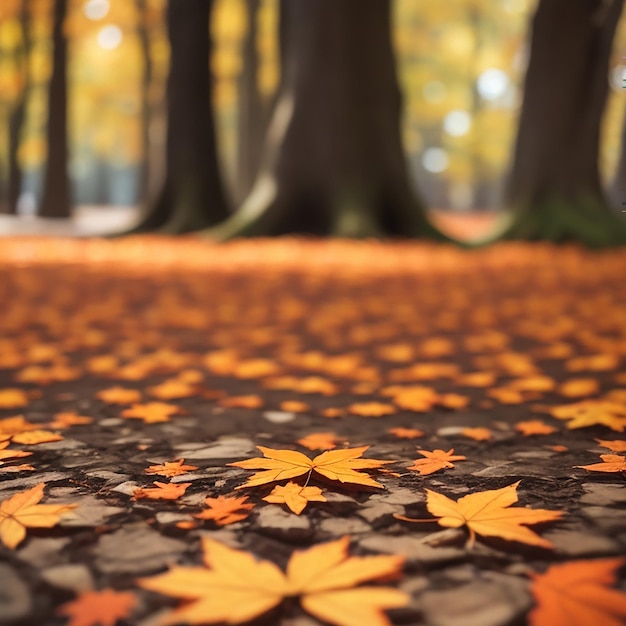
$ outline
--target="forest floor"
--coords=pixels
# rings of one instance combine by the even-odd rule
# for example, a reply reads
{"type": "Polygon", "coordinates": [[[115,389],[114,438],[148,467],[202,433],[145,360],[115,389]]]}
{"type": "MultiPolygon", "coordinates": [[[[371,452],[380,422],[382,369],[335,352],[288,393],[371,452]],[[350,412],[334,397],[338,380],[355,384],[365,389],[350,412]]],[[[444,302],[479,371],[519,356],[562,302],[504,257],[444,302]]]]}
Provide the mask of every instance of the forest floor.
{"type": "Polygon", "coordinates": [[[590,252],[574,247],[508,243],[473,252],[432,244],[289,240],[235,242],[219,246],[189,238],[138,237],[111,241],[31,238],[4,239],[0,254],[0,623],[16,625],[162,624],[180,609],[182,622],[225,621],[290,626],[385,624],[380,608],[393,624],[447,626],[540,626],[621,624],[626,616],[624,561],[626,542],[626,280],[626,251],[590,252]],[[248,555],[274,563],[291,577],[301,566],[301,585],[281,592],[276,568],[255,565],[248,555]],[[350,536],[348,562],[343,542],[299,558],[297,552],[350,536]],[[402,555],[397,559],[357,560],[367,555],[402,555]],[[326,465],[307,461],[328,450],[326,465]]]}

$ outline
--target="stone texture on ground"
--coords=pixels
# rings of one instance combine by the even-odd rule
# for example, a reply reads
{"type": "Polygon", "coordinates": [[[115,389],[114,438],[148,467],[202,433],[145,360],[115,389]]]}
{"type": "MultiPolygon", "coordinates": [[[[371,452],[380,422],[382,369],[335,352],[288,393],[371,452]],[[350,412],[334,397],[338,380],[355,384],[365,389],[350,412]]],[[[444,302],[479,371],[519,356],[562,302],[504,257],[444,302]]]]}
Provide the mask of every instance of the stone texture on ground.
{"type": "MultiPolygon", "coordinates": [[[[28,529],[27,537],[14,551],[0,546],[0,624],[62,626],[68,620],[56,613],[59,606],[87,588],[131,590],[141,599],[129,622],[151,626],[175,604],[138,588],[135,581],[177,564],[200,565],[200,538],[208,536],[284,566],[291,552],[350,534],[353,554],[403,554],[407,559],[403,577],[393,584],[412,594],[411,606],[390,612],[393,623],[440,626],[504,626],[523,624],[532,605],[529,574],[569,560],[622,555],[626,552],[625,474],[588,471],[578,466],[600,463],[600,454],[612,453],[601,442],[623,441],[626,424],[625,252],[595,253],[537,245],[509,245],[472,253],[425,245],[360,243],[250,242],[217,248],[204,243],[137,238],[126,242],[9,240],[0,251],[0,446],[15,417],[22,414],[28,426],[62,434],[63,439],[47,443],[10,443],[2,450],[32,452],[26,457],[0,457],[0,501],[45,482],[45,504],[77,504],[54,528],[28,529]],[[328,501],[310,503],[300,516],[264,500],[274,485],[238,490],[251,473],[228,464],[258,455],[257,445],[318,455],[298,440],[330,432],[338,449],[370,445],[364,457],[394,461],[372,475],[384,488],[366,489],[311,477],[328,501]],[[520,480],[518,506],[565,511],[562,520],[532,528],[556,547],[552,550],[487,537],[467,546],[467,530],[397,520],[394,514],[427,519],[426,488],[456,499],[467,494],[504,487],[520,480]],[[224,528],[193,516],[205,508],[206,497],[248,495],[248,517],[224,528]],[[467,458],[425,476],[409,468],[422,450],[451,450],[467,458]],[[597,419],[572,430],[553,408],[585,401],[597,419]],[[154,487],[153,482],[191,485],[176,501],[136,497],[136,489],[154,487]],[[196,468],[177,476],[150,475],[146,468],[179,459],[196,468]],[[535,420],[555,429],[547,434],[523,434],[518,424],[535,420]],[[171,404],[176,410],[165,415],[149,403],[171,404]],[[64,414],[87,418],[86,423],[62,422],[64,414]],[[124,390],[137,390],[139,401],[125,401],[124,390]]],[[[318,622],[290,603],[256,623],[311,626],[318,622]]]]}

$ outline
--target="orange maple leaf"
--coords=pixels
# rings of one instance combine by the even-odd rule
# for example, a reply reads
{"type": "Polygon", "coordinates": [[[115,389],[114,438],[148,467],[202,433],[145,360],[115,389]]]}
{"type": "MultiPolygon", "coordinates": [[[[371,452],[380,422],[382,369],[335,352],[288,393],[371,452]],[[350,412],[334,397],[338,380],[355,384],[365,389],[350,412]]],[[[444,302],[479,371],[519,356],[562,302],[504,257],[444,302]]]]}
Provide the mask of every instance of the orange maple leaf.
{"type": "Polygon", "coordinates": [[[524,436],[539,435],[547,435],[556,432],[556,428],[547,424],[540,420],[527,420],[515,424],[515,430],[522,433],[524,436]]]}
{"type": "Polygon", "coordinates": [[[351,414],[366,417],[380,417],[393,414],[397,412],[397,409],[393,405],[379,402],[365,402],[361,403],[356,403],[349,406],[348,410],[351,414]]]}
{"type": "Polygon", "coordinates": [[[53,421],[47,424],[48,427],[53,428],[60,428],[60,429],[75,425],[79,425],[88,424],[93,422],[93,418],[85,416],[81,416],[73,412],[62,412],[54,415],[53,421]]]}
{"type": "Polygon", "coordinates": [[[567,428],[571,430],[598,425],[604,425],[617,432],[623,432],[626,428],[626,406],[605,400],[587,400],[572,404],[556,406],[550,409],[550,414],[557,419],[567,420],[567,428]]]}
{"type": "Polygon", "coordinates": [[[217,623],[240,624],[260,616],[278,605],[287,597],[298,596],[303,609],[321,620],[340,626],[391,626],[382,609],[406,606],[409,600],[408,595],[393,588],[376,586],[355,587],[361,583],[399,575],[404,561],[403,556],[348,557],[349,538],[345,537],[336,541],[315,546],[307,550],[293,553],[284,574],[272,561],[256,560],[252,554],[228,547],[214,540],[202,537],[204,567],[173,567],[168,572],[138,581],[139,587],[184,600],[182,606],[165,618],[164,623],[212,624],[217,623]]]}
{"type": "Polygon", "coordinates": [[[71,618],[66,626],[113,626],[118,620],[127,618],[137,603],[135,595],[129,592],[118,592],[112,589],[104,589],[100,591],[87,591],[80,594],[77,598],[58,607],[57,614],[71,618]]]}
{"type": "Polygon", "coordinates": [[[529,626],[622,626],[626,618],[626,594],[610,586],[615,584],[617,577],[615,571],[626,563],[626,559],[619,558],[585,561],[573,561],[551,566],[542,574],[530,574],[533,581],[531,590],[537,606],[529,613],[529,626]]]}
{"type": "Polygon", "coordinates": [[[197,470],[198,466],[184,465],[184,459],[181,458],[173,462],[165,462],[161,465],[156,465],[150,466],[144,470],[146,474],[155,475],[160,475],[168,477],[172,477],[185,474],[186,472],[197,470]]]}
{"type": "Polygon", "coordinates": [[[8,549],[13,549],[23,541],[26,536],[26,528],[50,528],[56,525],[62,514],[76,508],[76,505],[39,504],[43,496],[45,483],[41,483],[26,491],[18,493],[11,497],[0,502],[0,540],[8,549]]]}
{"type": "Polygon", "coordinates": [[[228,408],[244,408],[253,409],[263,407],[263,400],[259,396],[253,395],[246,395],[244,396],[231,396],[219,400],[219,404],[228,408]]]}
{"type": "Polygon", "coordinates": [[[37,429],[15,434],[12,438],[12,442],[27,445],[33,445],[63,440],[63,436],[58,433],[37,429]]]}
{"type": "Polygon", "coordinates": [[[466,460],[467,457],[460,455],[454,455],[454,448],[447,451],[437,449],[431,452],[426,450],[418,450],[417,452],[426,458],[415,460],[413,464],[407,469],[417,470],[420,475],[427,475],[445,468],[454,468],[452,461],[466,460]]]}
{"type": "Polygon", "coordinates": [[[285,450],[279,450],[257,446],[265,458],[258,457],[227,464],[245,469],[261,469],[265,471],[255,473],[244,485],[240,485],[236,489],[257,486],[281,480],[288,479],[315,472],[331,480],[337,480],[343,483],[348,483],[374,487],[384,487],[364,473],[355,470],[377,468],[385,464],[394,462],[374,459],[358,459],[370,446],[365,446],[351,449],[326,451],[312,459],[297,451],[285,450]]]}
{"type": "Polygon", "coordinates": [[[313,486],[303,486],[291,481],[283,486],[279,485],[275,486],[271,493],[263,499],[265,502],[280,504],[284,503],[293,512],[298,515],[306,508],[307,504],[312,501],[323,502],[327,502],[327,499],[323,496],[320,488],[313,486]]]}
{"type": "Polygon", "coordinates": [[[190,397],[196,394],[198,390],[197,386],[177,378],[164,380],[161,384],[148,388],[148,391],[152,396],[162,400],[170,400],[190,397]]]}
{"type": "Polygon", "coordinates": [[[205,520],[213,520],[217,525],[221,526],[231,524],[245,519],[250,515],[249,511],[254,507],[254,503],[247,503],[248,496],[239,497],[218,495],[216,498],[210,497],[205,498],[205,503],[209,508],[193,515],[194,518],[205,520]]]}
{"type": "Polygon", "coordinates": [[[153,423],[166,422],[170,420],[170,416],[181,412],[180,407],[162,402],[152,402],[144,404],[136,404],[121,412],[121,416],[128,418],[139,419],[147,423],[153,423]]]}
{"type": "Polygon", "coordinates": [[[338,438],[336,434],[332,432],[321,432],[310,434],[297,440],[297,443],[311,450],[326,450],[335,449],[338,438]]]}
{"type": "Polygon", "coordinates": [[[18,388],[4,388],[0,390],[0,409],[11,409],[23,407],[27,405],[29,401],[27,393],[23,390],[18,388]]]}
{"type": "Polygon", "coordinates": [[[615,452],[626,452],[626,440],[604,440],[596,439],[596,440],[600,446],[607,448],[615,452]]]}
{"type": "Polygon", "coordinates": [[[12,436],[19,433],[39,429],[39,425],[28,421],[21,415],[11,417],[0,420],[0,435],[8,435],[12,436]]]}
{"type": "Polygon", "coordinates": [[[603,462],[584,466],[575,466],[590,471],[615,473],[616,472],[626,472],[626,457],[615,454],[605,454],[600,456],[603,462]]]}
{"type": "Polygon", "coordinates": [[[284,401],[280,403],[280,408],[282,411],[296,413],[303,413],[309,411],[310,407],[307,403],[299,401],[295,401],[284,401]]]}
{"type": "Polygon", "coordinates": [[[0,465],[2,465],[4,461],[13,459],[17,458],[21,458],[32,455],[32,452],[30,452],[19,450],[10,450],[6,449],[9,445],[10,441],[6,440],[4,441],[0,441],[0,465]]]}
{"type": "Polygon", "coordinates": [[[488,440],[492,438],[492,433],[490,429],[482,427],[467,427],[462,430],[461,434],[469,438],[473,439],[477,441],[483,441],[488,440]]]}
{"type": "Polygon", "coordinates": [[[97,398],[109,404],[130,404],[139,402],[142,396],[141,392],[135,389],[131,389],[119,386],[115,386],[99,391],[96,395],[97,398]]]}
{"type": "Polygon", "coordinates": [[[409,439],[418,438],[424,436],[424,432],[418,429],[414,429],[402,427],[396,427],[387,430],[388,433],[398,438],[402,438],[409,439]]]}
{"type": "MultiPolygon", "coordinates": [[[[518,482],[501,489],[484,491],[466,495],[455,501],[443,495],[427,489],[427,509],[433,515],[438,517],[437,521],[441,526],[453,528],[468,527],[470,535],[470,546],[475,540],[476,535],[496,537],[512,541],[549,548],[554,547],[551,543],[524,526],[528,525],[552,521],[562,518],[563,512],[543,509],[517,508],[507,508],[518,501],[517,490],[518,482]]],[[[406,521],[422,521],[395,514],[394,517],[406,521]]]]}
{"type": "Polygon", "coordinates": [[[164,483],[156,481],[153,484],[157,486],[154,488],[138,488],[133,491],[133,497],[136,499],[140,499],[144,498],[153,499],[176,500],[184,494],[186,490],[192,483],[164,483]]]}

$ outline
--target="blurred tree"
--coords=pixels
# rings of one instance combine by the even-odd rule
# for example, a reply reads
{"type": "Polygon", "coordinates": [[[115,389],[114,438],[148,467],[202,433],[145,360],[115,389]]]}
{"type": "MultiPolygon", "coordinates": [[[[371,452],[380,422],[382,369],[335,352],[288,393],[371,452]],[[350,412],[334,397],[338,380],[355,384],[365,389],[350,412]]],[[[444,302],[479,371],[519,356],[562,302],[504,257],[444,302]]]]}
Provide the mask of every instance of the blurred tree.
{"type": "Polygon", "coordinates": [[[143,68],[141,80],[140,112],[142,156],[139,171],[139,198],[145,202],[148,196],[149,182],[150,127],[152,114],[150,96],[153,74],[153,67],[149,31],[150,23],[147,0],[136,0],[137,16],[137,36],[143,62],[143,68]]]}
{"type": "Polygon", "coordinates": [[[238,212],[210,234],[219,238],[238,236],[279,234],[293,232],[361,237],[388,234],[412,236],[434,233],[410,187],[400,136],[400,98],[390,34],[390,0],[281,0],[282,70],[280,90],[269,129],[260,173],[250,194],[238,212]]]}
{"type": "Polygon", "coordinates": [[[157,230],[172,233],[184,233],[212,226],[227,216],[228,210],[217,158],[215,133],[210,96],[212,80],[208,65],[210,50],[209,22],[212,0],[169,0],[167,8],[167,25],[171,49],[170,66],[167,88],[167,135],[165,180],[156,202],[150,206],[134,232],[157,230]]]}
{"type": "Polygon", "coordinates": [[[64,28],[67,12],[68,0],[54,0],[53,7],[52,54],[52,74],[49,81],[48,92],[48,120],[46,129],[47,145],[47,156],[45,166],[43,191],[39,214],[44,217],[69,218],[71,210],[70,187],[68,172],[67,100],[67,40],[64,28]]]}
{"type": "Polygon", "coordinates": [[[513,238],[560,240],[579,240],[591,245],[607,245],[626,241],[626,223],[612,212],[602,190],[599,173],[599,146],[600,126],[608,92],[608,68],[613,40],[624,0],[540,0],[533,20],[531,46],[513,165],[508,187],[508,202],[519,212],[507,236],[513,238]]]}

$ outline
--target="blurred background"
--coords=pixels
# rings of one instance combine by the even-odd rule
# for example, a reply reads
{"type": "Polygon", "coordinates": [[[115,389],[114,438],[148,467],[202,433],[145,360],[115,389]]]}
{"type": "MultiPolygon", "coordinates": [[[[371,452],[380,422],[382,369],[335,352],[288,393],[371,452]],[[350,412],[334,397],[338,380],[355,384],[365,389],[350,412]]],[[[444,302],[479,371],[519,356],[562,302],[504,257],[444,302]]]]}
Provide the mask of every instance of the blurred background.
{"type": "MultiPolygon", "coordinates": [[[[529,23],[537,6],[535,0],[394,0],[392,7],[392,38],[403,99],[402,140],[411,179],[428,209],[457,214],[488,214],[503,208],[503,191],[514,145],[529,54],[529,23]]],[[[130,224],[143,204],[157,193],[166,172],[166,87],[170,57],[165,0],[65,0],[62,34],[67,46],[66,99],[59,95],[57,104],[67,110],[67,157],[72,213],[100,221],[102,231],[130,224]]],[[[236,207],[247,197],[257,173],[265,134],[281,79],[279,0],[213,0],[210,17],[212,92],[219,164],[230,205],[236,207]]],[[[0,5],[0,194],[4,213],[33,217],[41,206],[51,125],[54,16],[59,0],[1,0],[0,5]]],[[[622,205],[618,165],[622,151],[625,104],[622,88],[626,65],[626,16],[619,18],[609,70],[610,91],[603,115],[599,165],[603,183],[615,205],[622,205]]]]}

